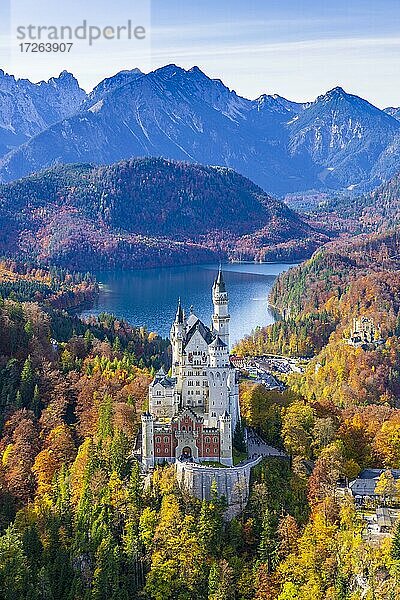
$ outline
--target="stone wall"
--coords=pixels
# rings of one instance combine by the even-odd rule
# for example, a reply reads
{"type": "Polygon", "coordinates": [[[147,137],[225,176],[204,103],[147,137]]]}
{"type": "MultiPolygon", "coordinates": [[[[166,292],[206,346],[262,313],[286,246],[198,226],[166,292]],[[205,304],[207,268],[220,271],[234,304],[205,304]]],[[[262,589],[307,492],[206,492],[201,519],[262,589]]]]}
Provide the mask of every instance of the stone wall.
{"type": "Polygon", "coordinates": [[[261,456],[254,459],[248,460],[234,467],[216,467],[201,465],[194,463],[176,461],[175,465],[177,478],[179,485],[191,494],[201,500],[205,499],[209,500],[211,495],[211,485],[215,480],[219,496],[225,496],[228,504],[228,508],[226,512],[226,518],[230,520],[242,512],[247,503],[249,495],[249,488],[251,468],[258,464],[262,460],[261,456]]]}

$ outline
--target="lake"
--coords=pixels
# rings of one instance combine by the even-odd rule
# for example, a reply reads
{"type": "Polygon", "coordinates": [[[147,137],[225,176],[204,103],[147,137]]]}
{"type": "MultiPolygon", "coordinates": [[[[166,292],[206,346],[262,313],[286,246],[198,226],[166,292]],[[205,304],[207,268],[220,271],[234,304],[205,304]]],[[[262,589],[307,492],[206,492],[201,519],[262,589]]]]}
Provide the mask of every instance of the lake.
{"type": "MultiPolygon", "coordinates": [[[[219,266],[210,264],[125,271],[100,272],[95,274],[102,287],[94,308],[81,312],[81,316],[96,315],[102,312],[107,312],[124,319],[136,326],[144,326],[150,331],[155,331],[164,337],[168,336],[175,313],[179,296],[186,311],[193,305],[195,314],[209,326],[212,312],[211,287],[219,266]]],[[[293,264],[271,263],[235,263],[222,265],[229,298],[229,309],[231,316],[231,345],[259,326],[264,326],[274,322],[274,315],[268,304],[268,295],[275,279],[278,274],[289,269],[293,264]]]]}

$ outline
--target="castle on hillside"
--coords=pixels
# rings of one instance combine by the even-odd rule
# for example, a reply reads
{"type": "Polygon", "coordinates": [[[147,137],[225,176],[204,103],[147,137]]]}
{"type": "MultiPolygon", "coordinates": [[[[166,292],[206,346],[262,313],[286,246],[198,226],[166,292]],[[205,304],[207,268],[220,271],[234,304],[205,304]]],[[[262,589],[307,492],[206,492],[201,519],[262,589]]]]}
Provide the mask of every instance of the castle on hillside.
{"type": "Polygon", "coordinates": [[[348,342],[351,345],[358,347],[370,346],[382,343],[379,328],[375,326],[373,320],[364,316],[354,318],[352,328],[348,342]]]}
{"type": "Polygon", "coordinates": [[[179,300],[176,316],[171,329],[172,361],[172,371],[170,377],[161,369],[156,375],[149,388],[149,411],[142,415],[142,461],[144,468],[149,469],[158,463],[167,462],[195,463],[210,461],[232,467],[233,432],[239,419],[238,382],[237,372],[229,362],[229,325],[228,296],[221,267],[212,287],[213,314],[210,329],[192,311],[187,318],[179,300]]]}

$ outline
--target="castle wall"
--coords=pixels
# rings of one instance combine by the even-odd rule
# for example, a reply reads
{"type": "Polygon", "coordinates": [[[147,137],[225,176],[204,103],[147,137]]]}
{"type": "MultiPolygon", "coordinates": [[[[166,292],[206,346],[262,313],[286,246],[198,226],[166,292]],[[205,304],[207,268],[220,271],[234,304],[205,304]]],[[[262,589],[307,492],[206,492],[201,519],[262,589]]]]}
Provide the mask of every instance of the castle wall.
{"type": "Polygon", "coordinates": [[[219,496],[225,496],[228,506],[226,513],[226,519],[230,520],[242,512],[246,505],[248,500],[251,469],[261,461],[261,456],[253,460],[249,460],[235,467],[222,468],[214,467],[209,467],[192,463],[187,463],[178,461],[175,463],[177,480],[180,486],[194,496],[201,500],[205,499],[209,500],[211,496],[211,487],[214,480],[216,483],[219,496]]]}

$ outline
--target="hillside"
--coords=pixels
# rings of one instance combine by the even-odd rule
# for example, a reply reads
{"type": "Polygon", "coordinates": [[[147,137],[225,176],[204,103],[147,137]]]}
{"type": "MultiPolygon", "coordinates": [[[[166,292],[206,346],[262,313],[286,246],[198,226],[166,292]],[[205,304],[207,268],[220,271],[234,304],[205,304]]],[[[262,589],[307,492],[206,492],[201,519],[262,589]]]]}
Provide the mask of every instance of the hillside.
{"type": "Polygon", "coordinates": [[[36,267],[31,264],[26,264],[11,260],[2,259],[0,263],[0,299],[11,298],[18,301],[35,302],[58,309],[66,309],[77,308],[84,304],[93,302],[98,292],[98,284],[91,274],[72,273],[65,269],[36,267]]]}
{"type": "Polygon", "coordinates": [[[341,355],[343,349],[336,347],[342,340],[343,330],[349,330],[353,317],[363,315],[372,318],[380,327],[382,334],[394,340],[393,336],[399,334],[400,299],[399,295],[400,243],[399,231],[395,231],[378,234],[360,235],[334,241],[317,250],[310,259],[278,276],[270,293],[270,303],[282,314],[283,319],[268,327],[259,329],[255,335],[249,335],[237,347],[235,351],[240,354],[286,353],[284,354],[314,356],[333,340],[329,338],[334,331],[338,332],[332,343],[332,352],[341,355]]]}
{"type": "Polygon", "coordinates": [[[272,352],[313,357],[299,383],[302,395],[312,402],[316,402],[328,409],[377,404],[399,408],[400,380],[399,364],[400,338],[400,242],[398,230],[381,234],[360,235],[346,240],[335,240],[316,252],[310,259],[282,274],[277,278],[271,293],[270,301],[285,317],[270,327],[260,329],[243,340],[235,350],[240,354],[262,354],[272,352]],[[345,338],[349,337],[353,319],[360,317],[371,319],[381,338],[381,342],[375,346],[365,348],[348,344],[345,338]]]}
{"type": "Polygon", "coordinates": [[[353,233],[377,233],[392,229],[400,224],[400,174],[398,173],[389,180],[370,192],[354,196],[353,194],[338,193],[330,197],[319,197],[315,194],[315,199],[308,197],[309,202],[302,205],[297,199],[289,200],[289,206],[301,213],[306,213],[311,221],[328,230],[353,233]]]}
{"type": "MultiPolygon", "coordinates": [[[[37,125],[28,131],[24,119],[10,117],[10,98],[2,98],[0,77],[0,116],[5,112],[5,123],[10,122],[16,139],[2,148],[0,137],[0,181],[9,182],[55,164],[82,163],[109,164],[132,157],[155,156],[210,165],[221,165],[232,168],[272,193],[280,195],[311,190],[339,190],[345,188],[367,190],[385,181],[397,171],[400,165],[400,123],[395,113],[380,110],[364,100],[337,87],[318,97],[314,102],[296,103],[275,94],[264,94],[253,100],[242,97],[224,85],[221,80],[208,78],[197,66],[187,70],[171,64],[144,75],[137,69],[121,72],[100,82],[87,97],[70,74],[64,74],[54,81],[55,90],[63,84],[63,99],[67,106],[54,113],[54,97],[49,95],[43,99],[49,104],[48,115],[39,122],[33,110],[30,120],[37,125]]],[[[47,84],[31,84],[5,76],[14,81],[14,87],[24,89],[25,97],[16,94],[13,110],[17,112],[28,102],[35,103],[38,95],[42,98],[47,84]]]]}
{"type": "Polygon", "coordinates": [[[318,98],[289,123],[290,133],[289,149],[295,155],[304,152],[311,156],[313,162],[321,167],[317,176],[329,189],[356,188],[365,181],[371,185],[378,185],[385,177],[386,170],[379,177],[375,172],[385,150],[389,147],[399,130],[399,124],[394,118],[357,96],[347,93],[339,86],[318,98]]]}
{"type": "Polygon", "coordinates": [[[80,269],[162,264],[175,264],[205,261],[221,257],[249,259],[281,258],[298,259],[308,254],[328,238],[314,230],[281,202],[269,196],[251,182],[229,169],[172,162],[161,159],[134,159],[106,167],[83,165],[58,166],[0,188],[0,223],[3,235],[0,240],[0,252],[43,262],[80,269]]]}

